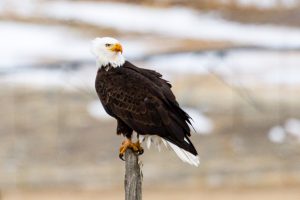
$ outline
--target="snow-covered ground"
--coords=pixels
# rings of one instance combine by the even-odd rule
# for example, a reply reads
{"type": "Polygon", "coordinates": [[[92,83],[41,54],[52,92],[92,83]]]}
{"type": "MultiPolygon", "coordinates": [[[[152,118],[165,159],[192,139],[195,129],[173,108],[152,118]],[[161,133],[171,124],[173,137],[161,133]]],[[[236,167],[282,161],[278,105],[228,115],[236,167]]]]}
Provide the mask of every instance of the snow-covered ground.
{"type": "Polygon", "coordinates": [[[91,116],[97,119],[104,120],[109,120],[107,121],[114,120],[114,118],[113,118],[107,114],[100,102],[99,100],[96,100],[91,102],[87,105],[87,110],[90,115],[91,116]]]}
{"type": "Polygon", "coordinates": [[[129,31],[145,33],[151,33],[174,37],[198,39],[223,40],[237,43],[273,47],[300,47],[300,29],[267,25],[250,25],[242,24],[225,20],[213,14],[203,14],[191,9],[179,7],[167,8],[151,8],[143,6],[117,3],[73,2],[58,1],[45,4],[39,11],[40,15],[45,15],[49,17],[61,19],[76,20],[96,25],[114,28],[123,31],[129,31]]]}
{"type": "Polygon", "coordinates": [[[193,53],[185,53],[157,56],[148,60],[146,64],[153,68],[166,74],[209,74],[211,73],[219,75],[230,83],[239,85],[240,83],[248,85],[259,84],[271,84],[300,85],[300,52],[285,51],[265,51],[252,49],[236,50],[231,50],[223,52],[193,53]]]}
{"type": "MultiPolygon", "coordinates": [[[[37,5],[34,0],[27,0],[28,3],[22,6],[10,10],[10,12],[14,12],[20,15],[45,17],[66,20],[75,20],[103,27],[110,27],[121,31],[128,32],[150,33],[155,34],[178,38],[220,40],[229,41],[234,43],[272,47],[284,47],[291,48],[300,47],[300,29],[296,28],[267,25],[245,24],[224,20],[216,14],[210,13],[210,14],[198,12],[192,9],[183,7],[161,8],[155,8],[137,5],[117,3],[101,2],[92,2],[56,1],[40,1],[37,5]]],[[[247,4],[251,1],[242,0],[241,4],[247,4]]],[[[2,9],[9,7],[1,5],[2,9]]]]}
{"type": "MultiPolygon", "coordinates": [[[[286,85],[284,86],[300,85],[300,52],[285,52],[269,51],[243,50],[231,50],[224,53],[217,52],[199,53],[186,53],[154,56],[140,64],[138,66],[156,70],[163,74],[165,79],[171,80],[173,76],[179,75],[207,75],[211,74],[225,80],[229,84],[238,86],[241,85],[253,86],[264,85],[286,85]]],[[[71,71],[67,71],[63,68],[55,70],[39,69],[28,71],[21,71],[17,73],[12,73],[2,76],[1,80],[9,83],[26,84],[34,86],[65,86],[66,77],[71,77],[71,82],[78,86],[82,86],[89,85],[89,89],[93,87],[93,79],[97,70],[93,64],[93,58],[89,54],[89,50],[85,48],[85,53],[91,62],[71,71]],[[46,77],[47,79],[41,78],[46,77]],[[82,83],[87,83],[86,85],[82,83]]],[[[137,63],[134,59],[129,57],[129,60],[135,64],[137,63]]],[[[12,62],[19,62],[20,59],[15,60],[12,55],[12,62]]],[[[70,59],[78,59],[75,54],[70,59]]],[[[41,52],[37,51],[37,57],[41,52]]]]}
{"type": "MultiPolygon", "coordinates": [[[[12,67],[22,67],[48,63],[46,62],[52,63],[58,61],[79,61],[88,59],[92,60],[93,58],[90,52],[90,43],[93,38],[83,37],[80,33],[62,26],[57,26],[37,25],[24,23],[0,21],[0,41],[1,45],[0,50],[1,55],[0,62],[0,70],[6,69],[12,67]]],[[[142,57],[153,50],[155,48],[155,44],[151,44],[151,42],[143,41],[139,39],[123,40],[120,38],[125,50],[124,55],[128,58],[137,58],[142,57]]]]}
{"type": "MultiPolygon", "coordinates": [[[[12,22],[6,22],[2,21],[0,24],[0,55],[0,74],[1,72],[0,82],[12,84],[17,84],[40,88],[47,87],[62,87],[70,89],[74,87],[92,88],[96,71],[95,65],[85,65],[81,66],[75,70],[70,70],[62,64],[56,65],[57,69],[48,69],[44,67],[38,67],[46,64],[87,61],[94,64],[94,59],[90,51],[90,45],[93,38],[83,37],[80,33],[62,26],[51,26],[12,22]]],[[[124,39],[120,38],[125,50],[124,55],[128,58],[138,58],[143,56],[153,50],[154,45],[149,42],[138,39],[124,39]]]]}
{"type": "Polygon", "coordinates": [[[286,134],[284,128],[280,126],[276,126],[272,127],[269,131],[268,136],[270,141],[276,143],[283,143],[286,138],[286,134]]]}
{"type": "Polygon", "coordinates": [[[299,0],[218,0],[220,3],[227,4],[235,3],[236,4],[243,7],[254,7],[262,9],[270,9],[278,7],[291,8],[295,7],[296,6],[300,4],[299,0]]]}
{"type": "Polygon", "coordinates": [[[89,39],[81,37],[78,33],[60,26],[49,26],[8,22],[0,22],[0,55],[0,71],[2,74],[0,81],[10,84],[19,84],[23,86],[28,86],[42,89],[46,87],[64,87],[69,88],[81,86],[87,81],[89,85],[93,85],[88,81],[94,77],[96,69],[86,69],[84,65],[80,71],[65,71],[65,69],[62,65],[60,69],[51,69],[39,66],[46,63],[50,63],[74,61],[79,61],[88,59],[92,59],[89,49],[90,45],[89,39]]]}
{"type": "Polygon", "coordinates": [[[4,68],[22,66],[38,63],[44,63],[49,61],[66,60],[64,61],[73,60],[78,60],[91,58],[89,51],[89,44],[88,40],[83,40],[75,33],[67,29],[62,27],[37,25],[17,23],[7,22],[0,22],[0,45],[1,43],[0,52],[1,56],[0,61],[0,68],[4,68]]]}
{"type": "Polygon", "coordinates": [[[288,118],[284,124],[285,125],[277,125],[273,127],[269,130],[268,136],[270,140],[271,141],[277,143],[281,143],[285,142],[287,138],[291,138],[293,141],[300,142],[300,119],[290,118],[289,120],[288,118]]]}
{"type": "Polygon", "coordinates": [[[287,133],[288,133],[299,140],[300,142],[300,121],[299,119],[291,118],[286,121],[285,126],[284,126],[287,133]]]}
{"type": "Polygon", "coordinates": [[[89,94],[91,90],[94,86],[94,82],[96,74],[97,69],[92,67],[89,65],[85,65],[80,67],[80,69],[73,70],[73,69],[63,67],[58,69],[36,68],[31,68],[10,73],[2,75],[0,78],[0,83],[4,83],[15,86],[24,86],[42,90],[48,88],[62,88],[71,91],[76,91],[82,93],[80,94],[85,94],[93,96],[92,94],[89,94]]]}
{"type": "MultiPolygon", "coordinates": [[[[112,27],[124,31],[144,32],[181,38],[212,39],[275,47],[300,47],[300,29],[295,29],[284,27],[257,25],[245,25],[224,20],[212,14],[202,14],[190,9],[177,7],[169,8],[152,8],[136,5],[116,3],[53,1],[26,0],[19,4],[15,1],[1,1],[0,9],[5,10],[9,8],[17,13],[24,15],[45,16],[52,18],[80,20],[101,26],[112,27]]],[[[154,69],[162,73],[166,79],[172,79],[171,75],[182,74],[206,74],[213,73],[232,84],[269,84],[300,85],[300,51],[285,51],[246,49],[237,49],[222,52],[192,53],[184,53],[153,56],[146,60],[141,66],[154,69]]],[[[92,63],[94,59],[90,53],[90,39],[80,33],[62,26],[51,26],[9,22],[1,21],[0,26],[0,51],[1,55],[0,62],[0,73],[12,67],[29,66],[44,63],[76,61],[88,60],[92,63]]],[[[64,85],[65,81],[60,80],[67,76],[73,76],[90,84],[90,77],[94,77],[95,69],[91,66],[83,66],[88,69],[79,69],[73,72],[68,72],[42,69],[8,74],[1,77],[1,81],[12,83],[18,83],[36,86],[55,86],[64,85]]],[[[162,44],[140,37],[136,39],[127,39],[119,38],[123,45],[125,57],[134,62],[151,52],[161,49],[162,44]]],[[[83,81],[77,81],[77,86],[83,81]]]]}
{"type": "MultiPolygon", "coordinates": [[[[0,62],[0,69],[12,67],[25,66],[56,61],[71,61],[93,59],[92,55],[90,52],[90,41],[94,38],[89,38],[80,36],[79,33],[60,26],[49,26],[8,22],[0,22],[0,51],[1,55],[0,62]]],[[[137,56],[136,57],[142,56],[152,49],[151,45],[144,42],[142,43],[138,40],[127,40],[123,41],[121,40],[126,50],[125,55],[129,57],[137,56]],[[142,48],[146,46],[150,48],[142,48]]]]}
{"type": "MultiPolygon", "coordinates": [[[[213,0],[221,4],[226,5],[234,4],[243,7],[255,7],[261,9],[270,9],[279,7],[286,8],[292,8],[298,6],[300,2],[299,0],[213,0]]],[[[17,11],[19,14],[27,16],[38,9],[40,4],[46,2],[42,0],[21,0],[23,1],[15,0],[1,0],[0,3],[0,11],[17,11]]]]}
{"type": "MultiPolygon", "coordinates": [[[[6,22],[2,21],[0,24],[0,52],[1,56],[0,61],[0,69],[14,67],[34,65],[36,64],[60,61],[76,61],[89,60],[93,59],[92,55],[90,52],[90,46],[92,38],[84,37],[79,32],[60,26],[52,26],[28,24],[24,23],[6,22]]],[[[138,57],[143,56],[153,50],[154,46],[149,42],[138,39],[124,39],[120,38],[125,50],[124,55],[129,58],[134,57],[138,58],[138,57]]]]}
{"type": "Polygon", "coordinates": [[[40,1],[38,0],[21,0],[23,1],[17,0],[1,0],[0,3],[0,13],[6,13],[4,12],[13,13],[17,13],[18,15],[25,16],[31,16],[36,9],[37,11],[40,1]]]}

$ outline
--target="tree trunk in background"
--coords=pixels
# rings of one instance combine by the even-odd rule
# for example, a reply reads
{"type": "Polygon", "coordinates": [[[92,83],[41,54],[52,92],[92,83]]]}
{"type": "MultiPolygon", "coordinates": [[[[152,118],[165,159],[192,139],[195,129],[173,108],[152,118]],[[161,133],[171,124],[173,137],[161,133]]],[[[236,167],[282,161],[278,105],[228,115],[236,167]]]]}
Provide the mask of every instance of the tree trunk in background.
{"type": "Polygon", "coordinates": [[[141,200],[142,198],[142,173],[140,169],[140,166],[138,162],[138,155],[135,154],[131,149],[127,149],[125,153],[125,179],[124,183],[125,187],[125,200],[141,200]]]}

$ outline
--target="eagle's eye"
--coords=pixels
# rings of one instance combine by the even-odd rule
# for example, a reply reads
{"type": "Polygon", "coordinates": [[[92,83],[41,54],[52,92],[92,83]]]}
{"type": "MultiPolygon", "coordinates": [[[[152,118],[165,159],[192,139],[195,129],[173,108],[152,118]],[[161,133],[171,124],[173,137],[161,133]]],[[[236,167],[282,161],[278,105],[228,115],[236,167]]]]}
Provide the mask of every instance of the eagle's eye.
{"type": "Polygon", "coordinates": [[[105,44],[106,47],[110,47],[112,45],[108,43],[105,44]]]}

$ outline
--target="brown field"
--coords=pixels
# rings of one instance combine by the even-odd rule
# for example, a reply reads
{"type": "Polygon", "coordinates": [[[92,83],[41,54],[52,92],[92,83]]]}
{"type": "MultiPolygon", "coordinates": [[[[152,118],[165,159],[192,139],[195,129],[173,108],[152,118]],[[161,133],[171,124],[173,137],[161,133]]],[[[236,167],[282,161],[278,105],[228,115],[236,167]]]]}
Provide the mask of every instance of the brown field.
{"type": "MultiPolygon", "coordinates": [[[[177,200],[199,200],[203,199],[216,200],[255,200],[259,199],[268,200],[299,200],[300,193],[300,189],[295,187],[290,188],[263,188],[258,189],[254,188],[234,189],[207,189],[185,188],[148,188],[144,189],[143,194],[143,200],[164,200],[168,199],[177,200]]],[[[69,190],[47,190],[33,191],[35,190],[11,191],[3,192],[1,200],[92,200],[96,199],[115,200],[120,200],[124,199],[123,189],[108,189],[110,190],[91,191],[69,190]]]]}

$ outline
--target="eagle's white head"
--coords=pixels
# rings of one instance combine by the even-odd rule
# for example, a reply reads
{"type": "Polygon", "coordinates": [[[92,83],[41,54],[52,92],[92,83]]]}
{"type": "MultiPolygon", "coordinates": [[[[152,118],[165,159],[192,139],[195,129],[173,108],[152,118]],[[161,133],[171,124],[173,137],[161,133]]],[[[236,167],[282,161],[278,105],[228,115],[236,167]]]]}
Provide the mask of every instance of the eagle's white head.
{"type": "Polygon", "coordinates": [[[123,58],[122,51],[123,53],[122,47],[119,41],[113,38],[109,37],[104,37],[100,38],[96,38],[92,41],[91,50],[91,51],[96,58],[97,64],[98,67],[105,66],[109,64],[113,67],[119,67],[123,65],[125,61],[124,56],[123,58]]]}

